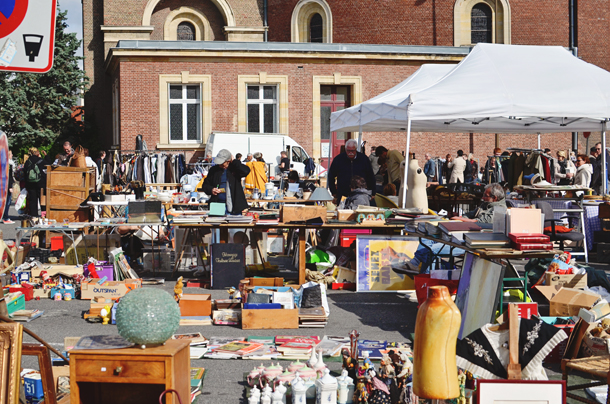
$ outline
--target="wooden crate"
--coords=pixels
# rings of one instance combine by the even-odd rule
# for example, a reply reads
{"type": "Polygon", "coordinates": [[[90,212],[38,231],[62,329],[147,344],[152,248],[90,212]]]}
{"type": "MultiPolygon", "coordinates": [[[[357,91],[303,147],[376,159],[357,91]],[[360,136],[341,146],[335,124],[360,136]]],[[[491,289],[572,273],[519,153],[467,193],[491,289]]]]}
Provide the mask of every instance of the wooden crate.
{"type": "Polygon", "coordinates": [[[47,166],[47,191],[46,200],[47,218],[62,222],[66,218],[71,222],[81,222],[90,220],[91,209],[81,207],[80,204],[87,199],[90,193],[95,191],[96,185],[95,168],[91,167],[84,168],[70,167],[57,167],[47,166]]]}
{"type": "Polygon", "coordinates": [[[184,294],[180,300],[179,304],[181,316],[212,316],[212,302],[210,294],[184,294]]]}
{"type": "Polygon", "coordinates": [[[251,278],[246,278],[241,282],[247,281],[246,287],[265,286],[270,286],[279,287],[284,286],[284,279],[280,277],[269,278],[265,278],[249,277],[251,278]]]}
{"type": "Polygon", "coordinates": [[[304,221],[315,218],[320,217],[324,223],[327,219],[327,214],[325,206],[293,206],[286,204],[281,209],[282,222],[287,223],[293,221],[304,221]]]}
{"type": "Polygon", "coordinates": [[[242,329],[295,329],[299,328],[299,322],[298,309],[242,309],[242,329]]]}

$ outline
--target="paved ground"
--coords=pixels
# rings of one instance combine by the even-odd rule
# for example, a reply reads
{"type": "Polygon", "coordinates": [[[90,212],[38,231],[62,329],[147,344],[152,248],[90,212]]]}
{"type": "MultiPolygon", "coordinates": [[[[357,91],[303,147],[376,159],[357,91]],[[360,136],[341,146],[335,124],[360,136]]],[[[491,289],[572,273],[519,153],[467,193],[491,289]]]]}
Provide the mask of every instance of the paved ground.
{"type": "MultiPolygon", "coordinates": [[[[355,328],[364,339],[381,339],[389,341],[406,341],[414,331],[415,319],[417,312],[416,304],[404,299],[393,293],[358,293],[346,291],[329,291],[328,296],[331,313],[328,324],[325,329],[267,330],[246,331],[234,326],[182,326],[177,332],[182,333],[199,331],[205,336],[228,336],[241,337],[251,335],[346,335],[355,328]]],[[[28,309],[36,308],[46,311],[42,317],[26,324],[26,326],[57,348],[62,349],[64,337],[71,336],[106,335],[117,334],[116,326],[87,323],[82,317],[83,313],[89,309],[89,301],[74,300],[66,302],[44,299],[25,303],[28,309]]],[[[192,360],[192,366],[203,367],[207,370],[203,386],[203,393],[195,402],[212,404],[246,403],[243,375],[261,363],[249,360],[208,360],[192,360]]],[[[213,299],[226,298],[226,291],[185,288],[185,293],[210,293],[213,299]]],[[[6,239],[14,239],[16,225],[0,225],[6,239]]],[[[160,286],[145,286],[159,288],[173,294],[174,281],[160,286]]],[[[558,367],[548,368],[550,378],[561,378],[558,367]]],[[[328,362],[331,371],[340,371],[341,362],[328,362]]],[[[37,367],[33,360],[24,359],[24,367],[37,367]]],[[[32,342],[29,337],[25,337],[25,342],[32,342]]],[[[269,361],[265,361],[264,365],[270,365],[269,361]]],[[[183,403],[189,402],[183,397],[183,403]]]]}

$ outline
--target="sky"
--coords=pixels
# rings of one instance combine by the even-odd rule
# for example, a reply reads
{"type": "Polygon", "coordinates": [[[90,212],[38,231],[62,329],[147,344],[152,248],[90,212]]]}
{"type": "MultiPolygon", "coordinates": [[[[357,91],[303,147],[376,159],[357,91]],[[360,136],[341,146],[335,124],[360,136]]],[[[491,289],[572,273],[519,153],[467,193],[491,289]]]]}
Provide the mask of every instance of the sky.
{"type": "MultiPolygon", "coordinates": [[[[82,7],[81,0],[58,0],[60,10],[64,11],[67,10],[68,12],[67,16],[68,20],[68,27],[67,31],[76,33],[78,39],[82,41],[82,7]]],[[[83,53],[83,48],[81,42],[81,46],[77,52],[77,55],[82,57],[83,53]]],[[[81,60],[79,64],[82,70],[83,65],[81,60]]]]}

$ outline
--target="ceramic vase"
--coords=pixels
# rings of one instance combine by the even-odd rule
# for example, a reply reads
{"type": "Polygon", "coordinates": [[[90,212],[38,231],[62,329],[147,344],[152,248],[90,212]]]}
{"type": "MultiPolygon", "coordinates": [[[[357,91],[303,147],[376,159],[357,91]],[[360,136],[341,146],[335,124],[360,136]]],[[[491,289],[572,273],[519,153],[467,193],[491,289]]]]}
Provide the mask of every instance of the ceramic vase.
{"type": "Polygon", "coordinates": [[[420,208],[424,213],[428,211],[428,199],[426,189],[427,178],[423,171],[419,166],[418,160],[413,159],[409,161],[409,168],[407,178],[407,186],[408,190],[406,200],[406,208],[420,208]]]}
{"type": "Polygon", "coordinates": [[[415,337],[413,352],[414,363],[413,378],[413,391],[418,397],[428,399],[451,399],[459,396],[459,387],[457,377],[456,352],[456,343],[461,321],[461,315],[459,310],[452,300],[446,286],[433,286],[428,289],[428,298],[420,307],[416,318],[415,337]]]}
{"type": "Polygon", "coordinates": [[[309,360],[307,362],[307,366],[313,369],[315,369],[315,367],[317,363],[318,360],[315,349],[312,349],[311,355],[309,360]]]}
{"type": "Polygon", "coordinates": [[[306,396],[307,386],[305,386],[304,381],[297,375],[293,381],[292,386],[292,404],[306,404],[306,396]]]}
{"type": "Polygon", "coordinates": [[[250,394],[250,396],[248,400],[248,404],[259,404],[260,402],[261,393],[259,389],[255,386],[251,389],[250,394]]]}
{"type": "Polygon", "coordinates": [[[338,387],[337,378],[330,376],[328,368],[324,372],[324,376],[316,381],[316,404],[337,404],[337,393],[338,387]]]}

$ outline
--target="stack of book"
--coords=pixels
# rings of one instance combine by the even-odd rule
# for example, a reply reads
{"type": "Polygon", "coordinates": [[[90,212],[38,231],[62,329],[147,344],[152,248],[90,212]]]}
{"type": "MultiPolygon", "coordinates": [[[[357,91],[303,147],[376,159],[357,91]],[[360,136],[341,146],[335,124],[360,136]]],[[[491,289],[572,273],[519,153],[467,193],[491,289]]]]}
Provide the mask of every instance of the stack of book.
{"type": "Polygon", "coordinates": [[[219,356],[217,357],[225,356],[229,358],[236,358],[254,354],[257,350],[264,349],[264,344],[259,343],[255,342],[241,341],[237,340],[220,346],[213,350],[213,354],[219,356]]]}
{"type": "Polygon", "coordinates": [[[36,309],[29,310],[23,309],[21,310],[17,310],[12,313],[9,317],[14,321],[25,322],[29,322],[43,315],[44,311],[36,309]]]}
{"type": "Polygon", "coordinates": [[[319,339],[305,338],[294,338],[278,346],[277,349],[284,357],[293,358],[308,358],[310,355],[314,347],[319,343],[319,339]]]}
{"type": "Polygon", "coordinates": [[[328,318],[323,307],[317,307],[313,308],[299,308],[299,328],[322,328],[326,326],[328,318]]]}
{"type": "Polygon", "coordinates": [[[227,215],[225,219],[226,219],[227,223],[238,223],[242,224],[243,223],[248,224],[252,222],[253,220],[252,216],[236,215],[227,215]]]}
{"type": "Polygon", "coordinates": [[[470,248],[476,249],[491,248],[501,248],[510,247],[510,241],[508,237],[502,233],[494,233],[476,232],[471,233],[464,233],[463,238],[466,246],[470,248]]]}
{"type": "Polygon", "coordinates": [[[478,224],[473,222],[451,221],[443,221],[438,224],[438,227],[441,232],[441,236],[444,240],[459,243],[463,242],[463,237],[464,233],[473,232],[480,232],[481,228],[478,224]]]}
{"type": "Polygon", "coordinates": [[[509,238],[512,242],[513,248],[522,251],[553,250],[553,244],[550,240],[550,237],[547,235],[536,233],[509,233],[509,238]]]}
{"type": "Polygon", "coordinates": [[[279,224],[279,214],[275,213],[272,213],[268,214],[259,214],[259,216],[256,222],[256,224],[261,225],[275,225],[279,224]]]}

